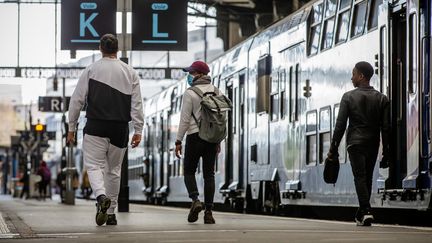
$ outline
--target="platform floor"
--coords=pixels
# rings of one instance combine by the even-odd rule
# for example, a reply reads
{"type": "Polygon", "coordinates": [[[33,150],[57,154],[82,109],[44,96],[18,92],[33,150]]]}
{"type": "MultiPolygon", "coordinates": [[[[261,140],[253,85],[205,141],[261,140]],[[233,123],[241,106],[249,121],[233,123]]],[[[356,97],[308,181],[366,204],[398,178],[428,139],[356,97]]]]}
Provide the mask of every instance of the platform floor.
{"type": "Polygon", "coordinates": [[[182,208],[165,207],[130,204],[130,213],[117,213],[118,226],[96,226],[94,221],[95,213],[95,201],[76,200],[76,205],[70,206],[61,204],[56,200],[43,201],[14,199],[8,196],[0,196],[0,242],[122,242],[158,242],[162,243],[205,242],[315,242],[410,242],[431,242],[432,236],[432,228],[413,227],[390,225],[374,225],[370,227],[358,227],[354,223],[344,222],[292,218],[215,212],[216,225],[204,225],[202,212],[198,222],[190,224],[186,219],[189,210],[182,208]]]}

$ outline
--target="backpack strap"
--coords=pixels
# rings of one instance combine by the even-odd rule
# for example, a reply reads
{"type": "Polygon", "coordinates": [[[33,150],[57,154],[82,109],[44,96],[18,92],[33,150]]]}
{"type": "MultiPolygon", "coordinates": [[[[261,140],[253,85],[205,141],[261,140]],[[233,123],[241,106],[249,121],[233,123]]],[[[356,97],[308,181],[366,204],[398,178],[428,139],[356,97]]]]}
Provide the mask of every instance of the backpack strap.
{"type": "Polygon", "coordinates": [[[219,114],[221,111],[221,110],[214,97],[212,96],[210,96],[210,99],[213,101],[217,108],[219,114]]]}
{"type": "MultiPolygon", "coordinates": [[[[195,86],[193,86],[187,89],[194,91],[192,92],[194,92],[202,99],[204,97],[204,93],[199,88],[195,86]]],[[[200,126],[198,121],[193,112],[193,110],[191,114],[196,123],[199,129],[200,126]]]]}
{"type": "Polygon", "coordinates": [[[192,114],[191,114],[196,123],[198,127],[199,129],[200,127],[200,125],[198,121],[193,112],[192,110],[192,114]]]}
{"type": "Polygon", "coordinates": [[[205,94],[197,87],[195,86],[193,86],[188,89],[191,90],[196,93],[199,97],[203,98],[205,94]]]}

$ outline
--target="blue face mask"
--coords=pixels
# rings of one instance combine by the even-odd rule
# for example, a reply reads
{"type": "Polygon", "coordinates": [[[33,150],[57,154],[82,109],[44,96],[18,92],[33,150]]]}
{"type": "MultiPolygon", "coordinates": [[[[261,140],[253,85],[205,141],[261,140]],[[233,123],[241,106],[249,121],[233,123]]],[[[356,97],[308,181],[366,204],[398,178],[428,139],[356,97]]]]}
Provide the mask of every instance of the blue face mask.
{"type": "Polygon", "coordinates": [[[190,85],[188,86],[192,86],[194,78],[194,76],[190,74],[188,74],[187,77],[187,83],[190,85]]]}

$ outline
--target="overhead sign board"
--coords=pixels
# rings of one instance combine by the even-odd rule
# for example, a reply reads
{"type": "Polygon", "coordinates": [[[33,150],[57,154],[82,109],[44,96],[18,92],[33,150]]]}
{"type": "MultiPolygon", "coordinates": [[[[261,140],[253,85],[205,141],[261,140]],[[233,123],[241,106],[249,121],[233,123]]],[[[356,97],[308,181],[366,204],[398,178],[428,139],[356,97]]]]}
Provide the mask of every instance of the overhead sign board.
{"type": "Polygon", "coordinates": [[[62,0],[61,5],[61,50],[97,50],[99,45],[100,38],[105,34],[109,33],[116,34],[116,20],[117,0],[62,0]]]}
{"type": "MultiPolygon", "coordinates": [[[[38,102],[39,111],[44,112],[63,112],[63,98],[60,96],[40,96],[38,102]]],[[[66,97],[66,110],[68,109],[70,101],[70,97],[66,97]]]]}
{"type": "MultiPolygon", "coordinates": [[[[51,78],[56,75],[59,78],[68,78],[77,79],[80,77],[84,67],[23,67],[19,67],[21,70],[21,75],[18,77],[31,78],[51,78]]],[[[180,79],[184,77],[184,72],[181,68],[177,67],[169,68],[156,68],[134,67],[141,79],[155,80],[166,79],[180,79]]],[[[0,77],[17,77],[15,70],[15,68],[0,67],[0,77]],[[11,69],[12,71],[8,70],[11,69]]]]}
{"type": "Polygon", "coordinates": [[[187,0],[134,0],[132,3],[132,50],[164,50],[187,51],[187,0]]]}

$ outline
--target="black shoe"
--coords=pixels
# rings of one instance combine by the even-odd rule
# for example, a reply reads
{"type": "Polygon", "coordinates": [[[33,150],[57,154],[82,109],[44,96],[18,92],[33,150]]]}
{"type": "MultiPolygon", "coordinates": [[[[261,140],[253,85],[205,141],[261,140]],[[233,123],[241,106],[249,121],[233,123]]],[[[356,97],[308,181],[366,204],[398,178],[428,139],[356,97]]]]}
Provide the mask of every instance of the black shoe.
{"type": "Polygon", "coordinates": [[[366,213],[360,217],[355,217],[355,219],[357,226],[371,226],[372,222],[374,219],[373,215],[369,212],[366,213]]]}
{"type": "Polygon", "coordinates": [[[212,215],[212,211],[208,210],[207,209],[204,213],[204,224],[215,224],[215,220],[212,215]]]}
{"type": "Polygon", "coordinates": [[[117,225],[116,215],[114,214],[108,214],[108,219],[107,217],[106,225],[117,225]]]}
{"type": "Polygon", "coordinates": [[[193,223],[191,222],[196,222],[198,220],[198,216],[200,212],[201,212],[203,208],[202,203],[198,200],[196,200],[192,202],[192,203],[188,217],[188,222],[193,223]]]}
{"type": "Polygon", "coordinates": [[[108,218],[107,211],[110,206],[111,202],[111,200],[104,195],[100,195],[97,199],[98,202],[96,203],[97,211],[95,219],[98,226],[100,226],[106,223],[108,218]]]}

